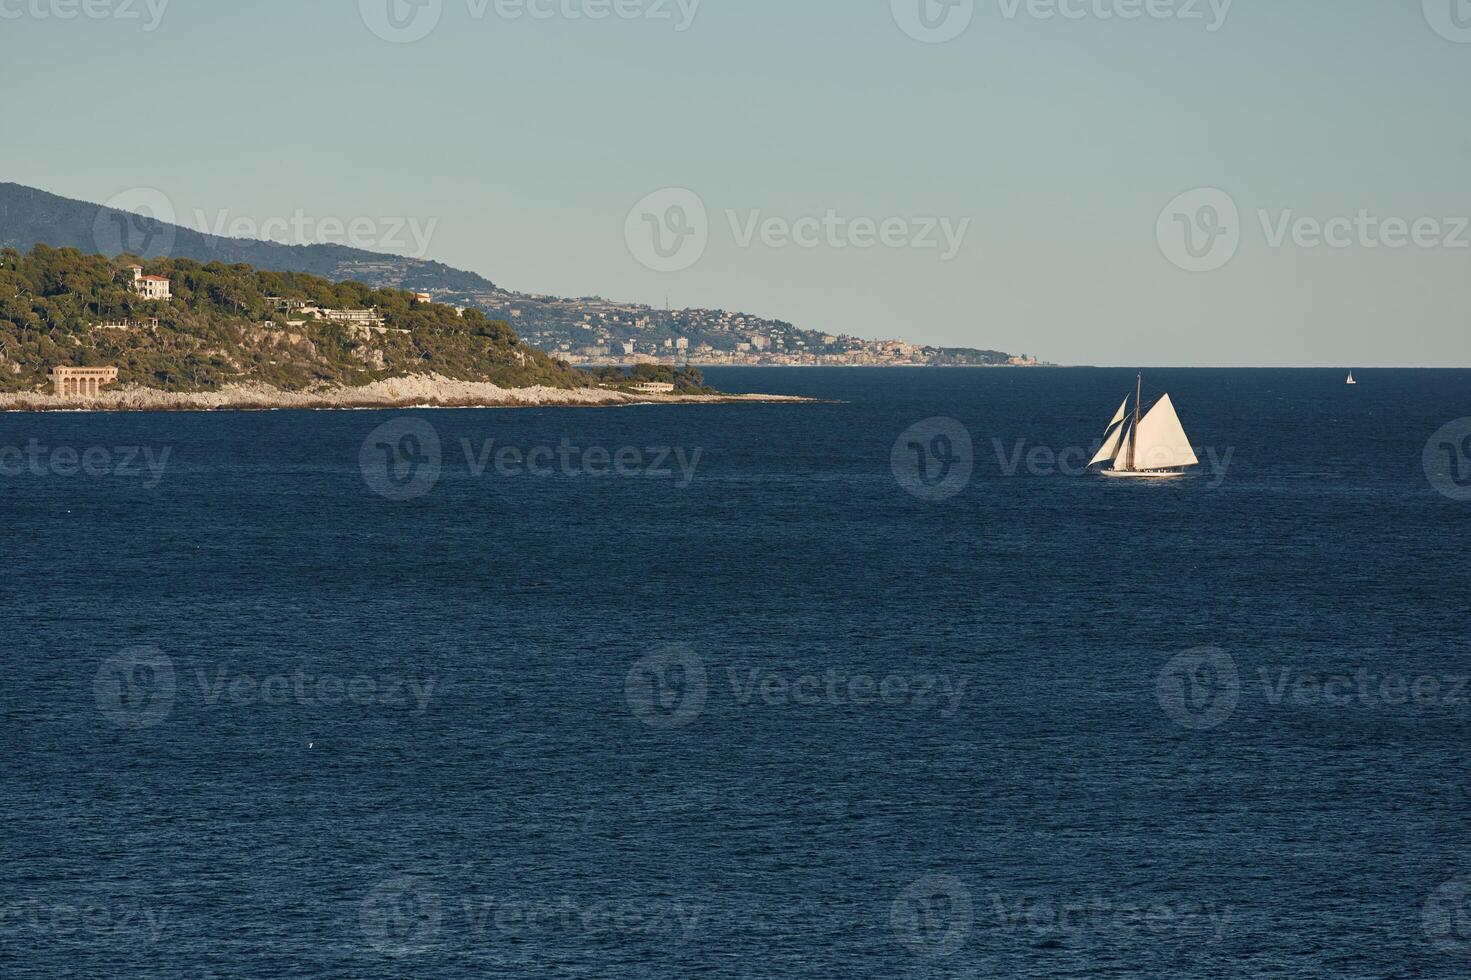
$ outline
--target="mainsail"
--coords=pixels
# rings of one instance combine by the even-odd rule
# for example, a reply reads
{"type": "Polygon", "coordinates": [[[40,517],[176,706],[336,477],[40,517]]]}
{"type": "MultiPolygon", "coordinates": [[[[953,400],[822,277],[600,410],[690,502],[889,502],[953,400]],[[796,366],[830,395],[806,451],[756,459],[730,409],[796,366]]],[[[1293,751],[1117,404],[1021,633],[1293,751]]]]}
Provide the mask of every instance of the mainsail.
{"type": "Polygon", "coordinates": [[[1199,461],[1190,444],[1170,397],[1167,393],[1138,424],[1134,452],[1134,470],[1166,470],[1198,465],[1199,461]]]}

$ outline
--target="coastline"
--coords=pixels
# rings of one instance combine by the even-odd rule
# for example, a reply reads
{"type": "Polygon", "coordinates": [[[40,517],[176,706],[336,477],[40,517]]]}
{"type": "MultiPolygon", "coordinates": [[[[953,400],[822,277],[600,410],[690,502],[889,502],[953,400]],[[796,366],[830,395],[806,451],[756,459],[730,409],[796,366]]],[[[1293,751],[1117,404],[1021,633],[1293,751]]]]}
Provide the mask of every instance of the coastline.
{"type": "Polygon", "coordinates": [[[751,394],[682,395],[621,392],[609,389],[563,389],[548,387],[504,388],[489,382],[462,381],[435,375],[417,375],[378,381],[359,387],[330,386],[304,391],[288,391],[258,382],[237,383],[212,392],[170,392],[138,386],[121,387],[86,398],[37,392],[0,394],[0,412],[92,411],[97,412],[327,410],[455,408],[605,407],[693,404],[738,404],[815,403],[819,400],[794,396],[751,394]]]}

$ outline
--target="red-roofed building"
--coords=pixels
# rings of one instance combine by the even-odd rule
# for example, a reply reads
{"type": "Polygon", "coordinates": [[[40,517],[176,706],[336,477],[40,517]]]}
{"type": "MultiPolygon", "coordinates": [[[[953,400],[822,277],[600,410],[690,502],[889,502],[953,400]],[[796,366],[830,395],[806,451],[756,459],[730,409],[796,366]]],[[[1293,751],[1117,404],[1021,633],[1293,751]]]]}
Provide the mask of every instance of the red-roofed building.
{"type": "Polygon", "coordinates": [[[171,300],[171,282],[167,277],[144,275],[141,266],[134,265],[130,267],[133,274],[133,283],[135,291],[143,298],[149,300],[171,300]]]}

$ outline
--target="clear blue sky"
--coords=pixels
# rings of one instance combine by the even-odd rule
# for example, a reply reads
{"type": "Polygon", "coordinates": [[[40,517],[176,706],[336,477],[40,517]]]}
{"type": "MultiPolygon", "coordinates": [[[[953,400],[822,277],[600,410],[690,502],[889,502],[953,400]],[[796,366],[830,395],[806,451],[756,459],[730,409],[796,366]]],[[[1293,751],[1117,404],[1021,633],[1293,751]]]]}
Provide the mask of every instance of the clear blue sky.
{"type": "MultiPolygon", "coordinates": [[[[1237,0],[1214,32],[1209,0],[1198,0],[1205,19],[1100,19],[1131,0],[1065,0],[1084,17],[1041,19],[1009,0],[977,0],[970,26],[947,44],[922,43],[900,30],[890,0],[701,0],[688,30],[657,18],[570,19],[556,10],[600,0],[549,0],[554,17],[509,19],[473,0],[443,0],[437,28],[415,43],[386,42],[366,26],[359,0],[170,1],[153,31],[146,0],[86,0],[143,16],[57,19],[72,0],[0,0],[0,76],[8,94],[0,122],[4,178],[99,202],[135,186],[163,190],[183,223],[286,217],[436,220],[428,257],[475,270],[511,289],[745,310],[828,331],[1027,352],[1069,364],[1471,365],[1471,247],[1370,248],[1356,230],[1348,248],[1273,246],[1258,214],[1433,219],[1443,239],[1471,212],[1471,28],[1462,43],[1448,18],[1439,34],[1418,0],[1237,0]],[[951,262],[929,249],[741,246],[725,212],[795,220],[807,216],[970,219],[969,231],[951,262]],[[625,220],[636,201],[665,186],[694,189],[709,210],[709,248],[693,267],[665,274],[641,265],[625,241],[625,220]],[[1163,208],[1179,193],[1218,187],[1239,207],[1240,248],[1223,268],[1192,274],[1172,263],[1156,227],[1163,208]]],[[[617,0],[643,12],[666,0],[617,0]]],[[[1152,0],[1176,11],[1197,0],[1152,0]]]]}

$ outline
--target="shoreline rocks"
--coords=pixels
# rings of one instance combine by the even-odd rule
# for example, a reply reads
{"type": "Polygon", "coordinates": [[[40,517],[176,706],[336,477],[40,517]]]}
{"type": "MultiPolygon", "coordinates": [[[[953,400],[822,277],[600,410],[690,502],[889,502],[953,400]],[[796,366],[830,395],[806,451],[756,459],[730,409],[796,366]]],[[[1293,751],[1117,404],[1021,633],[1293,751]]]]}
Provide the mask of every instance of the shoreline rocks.
{"type": "Polygon", "coordinates": [[[32,392],[0,394],[0,411],[227,411],[449,408],[586,407],[658,404],[804,403],[814,400],[793,396],[763,395],[714,395],[636,394],[600,388],[562,389],[542,386],[512,389],[485,382],[462,381],[435,375],[419,375],[381,380],[361,387],[326,387],[304,391],[287,391],[259,382],[233,384],[213,392],[169,392],[137,386],[107,390],[88,398],[32,392]]]}

